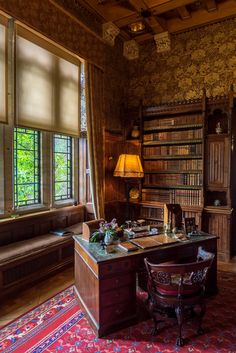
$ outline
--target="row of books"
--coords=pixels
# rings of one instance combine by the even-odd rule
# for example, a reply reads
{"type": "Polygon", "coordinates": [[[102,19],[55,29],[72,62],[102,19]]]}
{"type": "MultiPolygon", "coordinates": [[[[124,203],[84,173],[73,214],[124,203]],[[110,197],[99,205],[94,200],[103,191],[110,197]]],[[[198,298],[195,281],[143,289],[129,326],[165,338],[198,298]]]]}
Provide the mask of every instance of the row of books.
{"type": "Polygon", "coordinates": [[[190,186],[202,186],[203,182],[202,174],[198,173],[182,173],[178,174],[145,174],[144,180],[144,184],[154,185],[171,186],[177,185],[190,186]]]}
{"type": "Polygon", "coordinates": [[[202,144],[189,144],[187,145],[183,145],[175,146],[177,145],[171,146],[167,145],[169,146],[148,147],[144,146],[143,152],[145,156],[149,157],[150,156],[158,156],[183,155],[198,155],[202,154],[202,144]]]}
{"type": "Polygon", "coordinates": [[[202,159],[190,159],[186,160],[162,160],[148,161],[144,161],[144,168],[145,172],[149,172],[168,171],[180,171],[180,172],[197,170],[198,171],[202,171],[203,167],[203,163],[202,159]]]}
{"type": "Polygon", "coordinates": [[[200,114],[190,114],[192,115],[174,116],[176,117],[166,118],[161,118],[149,120],[144,121],[144,130],[149,128],[168,127],[181,125],[192,124],[201,124],[203,120],[202,115],[200,114]]]}
{"type": "Polygon", "coordinates": [[[171,141],[176,140],[176,141],[180,140],[195,139],[201,139],[203,136],[203,129],[201,128],[199,129],[188,130],[180,131],[176,131],[162,132],[154,133],[144,134],[143,139],[145,141],[171,141]]]}
{"type": "Polygon", "coordinates": [[[200,190],[184,190],[180,189],[172,190],[159,190],[143,189],[142,192],[142,201],[156,201],[166,203],[176,203],[181,205],[190,206],[201,206],[202,204],[202,191],[200,190]]]}

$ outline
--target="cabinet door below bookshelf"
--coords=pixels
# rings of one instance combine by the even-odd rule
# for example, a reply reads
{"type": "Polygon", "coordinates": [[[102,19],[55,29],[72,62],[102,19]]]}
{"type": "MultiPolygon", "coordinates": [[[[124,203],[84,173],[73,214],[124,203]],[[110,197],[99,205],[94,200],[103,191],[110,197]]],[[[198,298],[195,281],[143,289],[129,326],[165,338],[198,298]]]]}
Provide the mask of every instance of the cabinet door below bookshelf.
{"type": "Polygon", "coordinates": [[[230,260],[230,243],[231,211],[229,210],[218,210],[216,214],[216,210],[211,210],[210,208],[205,210],[205,229],[208,233],[213,234],[219,237],[217,242],[218,250],[218,260],[226,262],[230,260]]]}

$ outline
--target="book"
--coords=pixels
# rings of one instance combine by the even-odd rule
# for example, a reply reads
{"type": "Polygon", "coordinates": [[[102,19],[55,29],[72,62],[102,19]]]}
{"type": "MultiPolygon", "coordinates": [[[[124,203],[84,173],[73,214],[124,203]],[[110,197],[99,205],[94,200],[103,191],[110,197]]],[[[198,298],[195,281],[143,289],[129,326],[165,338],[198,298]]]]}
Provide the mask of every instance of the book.
{"type": "Polygon", "coordinates": [[[53,229],[55,230],[51,230],[50,233],[51,234],[58,236],[67,236],[74,235],[74,232],[72,231],[61,229],[53,229]]]}
{"type": "Polygon", "coordinates": [[[121,243],[118,246],[119,249],[127,252],[138,250],[138,247],[134,244],[130,243],[132,242],[126,241],[121,243]]]}
{"type": "Polygon", "coordinates": [[[136,239],[132,239],[131,242],[141,248],[144,249],[155,247],[162,245],[165,245],[173,243],[179,242],[179,240],[175,238],[172,238],[163,234],[159,234],[161,235],[156,235],[148,237],[136,239]]]}

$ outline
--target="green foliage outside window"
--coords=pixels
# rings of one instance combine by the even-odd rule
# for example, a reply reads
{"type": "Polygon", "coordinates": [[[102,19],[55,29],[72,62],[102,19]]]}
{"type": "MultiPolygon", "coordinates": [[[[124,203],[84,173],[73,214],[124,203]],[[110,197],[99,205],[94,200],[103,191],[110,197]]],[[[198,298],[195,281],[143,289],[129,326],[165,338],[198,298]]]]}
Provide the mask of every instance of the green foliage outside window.
{"type": "Polygon", "coordinates": [[[55,134],[54,137],[54,169],[53,167],[54,173],[54,197],[55,201],[64,200],[72,198],[72,138],[67,136],[55,134]]]}
{"type": "Polygon", "coordinates": [[[39,131],[29,129],[19,128],[15,128],[14,131],[14,206],[19,207],[36,204],[40,203],[40,135],[39,131]]]}

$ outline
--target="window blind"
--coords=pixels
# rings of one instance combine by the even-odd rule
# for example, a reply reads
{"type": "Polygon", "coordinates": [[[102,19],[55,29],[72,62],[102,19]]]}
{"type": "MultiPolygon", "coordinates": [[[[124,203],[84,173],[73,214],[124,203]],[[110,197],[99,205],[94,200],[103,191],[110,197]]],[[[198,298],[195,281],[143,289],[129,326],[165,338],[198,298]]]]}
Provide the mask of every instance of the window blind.
{"type": "Polygon", "coordinates": [[[7,70],[6,65],[6,51],[7,53],[6,46],[6,34],[7,30],[6,29],[6,25],[4,24],[5,20],[1,17],[0,18],[0,93],[1,91],[0,98],[0,122],[6,123],[7,121],[7,114],[6,93],[6,84],[7,80],[6,79],[7,75],[6,74],[7,70]]]}
{"type": "Polygon", "coordinates": [[[17,24],[16,31],[16,106],[16,125],[26,127],[62,133],[74,136],[79,136],[80,124],[80,98],[79,100],[80,84],[79,78],[80,70],[80,62],[79,58],[68,53],[45,39],[22,27],[17,24]]]}

